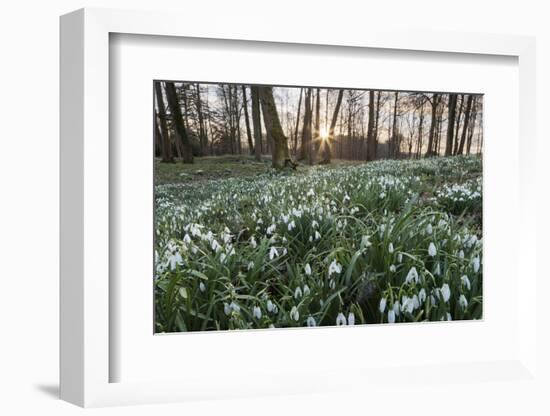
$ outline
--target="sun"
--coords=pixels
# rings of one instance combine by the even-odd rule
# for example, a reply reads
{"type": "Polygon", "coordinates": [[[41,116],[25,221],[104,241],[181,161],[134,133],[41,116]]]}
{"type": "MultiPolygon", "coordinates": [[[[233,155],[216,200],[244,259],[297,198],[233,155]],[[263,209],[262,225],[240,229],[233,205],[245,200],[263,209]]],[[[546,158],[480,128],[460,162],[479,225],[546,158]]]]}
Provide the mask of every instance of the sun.
{"type": "Polygon", "coordinates": [[[320,136],[321,139],[326,140],[328,139],[329,135],[327,129],[325,127],[321,127],[319,132],[320,136]]]}

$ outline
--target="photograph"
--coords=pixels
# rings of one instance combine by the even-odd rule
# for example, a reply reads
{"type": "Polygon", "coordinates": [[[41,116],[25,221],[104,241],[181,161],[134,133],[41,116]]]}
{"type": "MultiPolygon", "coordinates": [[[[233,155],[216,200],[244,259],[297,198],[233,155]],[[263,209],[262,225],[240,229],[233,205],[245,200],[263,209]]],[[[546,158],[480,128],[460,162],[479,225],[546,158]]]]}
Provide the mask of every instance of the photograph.
{"type": "Polygon", "coordinates": [[[152,87],[154,178],[154,235],[152,283],[154,290],[154,333],[335,326],[483,320],[483,94],[463,91],[451,92],[391,90],[355,88],[218,83],[181,80],[154,80],[152,87]]]}

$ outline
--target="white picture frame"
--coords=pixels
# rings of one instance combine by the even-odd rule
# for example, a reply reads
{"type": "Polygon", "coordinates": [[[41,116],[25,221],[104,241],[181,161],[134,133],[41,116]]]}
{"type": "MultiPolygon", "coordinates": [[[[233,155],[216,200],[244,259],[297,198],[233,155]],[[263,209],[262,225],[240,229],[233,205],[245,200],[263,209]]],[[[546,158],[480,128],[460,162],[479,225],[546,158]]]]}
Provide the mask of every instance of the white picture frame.
{"type": "MultiPolygon", "coordinates": [[[[200,398],[232,397],[274,394],[319,392],[373,386],[383,390],[391,380],[402,379],[428,384],[449,381],[440,375],[444,370],[454,373],[453,378],[483,386],[483,380],[538,383],[536,354],[537,340],[537,322],[532,312],[536,306],[536,275],[534,254],[528,243],[536,240],[535,195],[534,183],[530,179],[535,171],[535,117],[536,113],[535,40],[529,37],[464,33],[443,33],[397,28],[356,28],[330,33],[314,26],[306,30],[290,27],[281,32],[278,25],[267,22],[260,26],[255,26],[245,35],[235,34],[229,24],[206,27],[199,21],[188,20],[185,26],[181,26],[182,17],[172,13],[127,11],[100,9],[82,9],[61,18],[61,315],[60,357],[61,361],[61,398],[81,406],[98,406],[190,400],[200,398]],[[269,381],[253,379],[235,382],[207,379],[196,371],[184,380],[168,381],[112,382],[110,368],[118,358],[110,346],[110,311],[114,308],[109,279],[112,265],[110,258],[110,173],[113,169],[109,155],[109,36],[116,33],[154,36],[272,42],[280,44],[320,45],[391,50],[424,51],[446,54],[497,55],[517,58],[519,71],[519,137],[523,145],[518,147],[517,232],[517,265],[521,264],[522,279],[517,279],[516,320],[515,344],[508,356],[497,361],[421,363],[413,367],[392,366],[382,359],[380,368],[332,368],[326,371],[330,377],[321,380],[318,373],[306,372],[269,374],[269,381]]],[[[347,342],[355,336],[347,333],[347,342]]]]}

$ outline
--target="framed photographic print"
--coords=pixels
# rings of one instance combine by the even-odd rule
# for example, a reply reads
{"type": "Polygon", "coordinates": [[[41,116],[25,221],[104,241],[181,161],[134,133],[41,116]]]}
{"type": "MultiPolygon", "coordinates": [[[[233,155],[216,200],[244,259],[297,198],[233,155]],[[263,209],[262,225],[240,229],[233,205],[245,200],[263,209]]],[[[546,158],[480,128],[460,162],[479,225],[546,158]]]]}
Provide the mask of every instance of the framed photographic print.
{"type": "Polygon", "coordinates": [[[195,22],[184,26],[175,14],[86,9],[61,17],[61,398],[83,406],[148,403],[213,398],[368,389],[386,398],[389,390],[405,398],[413,387],[459,382],[493,394],[491,383],[535,383],[536,322],[531,319],[536,281],[527,242],[533,239],[531,184],[534,157],[528,144],[534,142],[534,42],[532,38],[475,34],[429,33],[392,28],[348,29],[329,35],[321,29],[304,32],[297,28],[282,33],[271,23],[236,36],[226,24],[208,29],[195,22]],[[511,217],[519,227],[509,227],[511,217]]]}

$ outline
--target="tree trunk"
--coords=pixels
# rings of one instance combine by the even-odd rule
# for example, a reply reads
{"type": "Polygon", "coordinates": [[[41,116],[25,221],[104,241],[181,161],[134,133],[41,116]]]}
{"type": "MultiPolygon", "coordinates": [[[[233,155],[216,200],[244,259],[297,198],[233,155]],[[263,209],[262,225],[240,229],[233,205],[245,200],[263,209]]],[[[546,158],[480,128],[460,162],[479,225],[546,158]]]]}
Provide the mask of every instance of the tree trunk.
{"type": "Polygon", "coordinates": [[[294,169],[295,165],[290,158],[288,147],[288,142],[281,126],[274,99],[272,87],[258,87],[263,117],[268,138],[271,142],[273,147],[272,154],[272,167],[279,169],[291,165],[294,169]]]}
{"type": "Polygon", "coordinates": [[[394,105],[393,113],[392,132],[391,140],[390,145],[390,157],[395,157],[397,149],[396,148],[397,134],[396,130],[397,122],[397,112],[398,94],[399,94],[396,90],[395,94],[394,105]]]}
{"type": "Polygon", "coordinates": [[[472,141],[475,128],[475,126],[477,115],[477,97],[474,97],[472,105],[472,118],[470,123],[469,124],[469,130],[467,142],[466,147],[466,154],[470,154],[472,141]]]}
{"type": "Polygon", "coordinates": [[[317,88],[316,93],[315,119],[314,126],[314,132],[313,139],[311,147],[309,163],[311,165],[315,163],[316,156],[320,147],[320,90],[321,89],[317,88]]]}
{"type": "MultiPolygon", "coordinates": [[[[422,100],[420,111],[419,123],[418,132],[418,145],[419,143],[418,150],[418,158],[422,157],[423,139],[423,133],[424,111],[424,106],[425,102],[423,101],[422,100]]],[[[433,136],[432,138],[432,147],[433,145],[433,136]]],[[[434,121],[432,117],[432,122],[434,121]]]]}
{"type": "Polygon", "coordinates": [[[366,160],[371,161],[376,159],[376,149],[377,147],[376,138],[374,135],[375,113],[375,104],[374,99],[375,93],[372,89],[369,92],[369,112],[368,116],[367,139],[367,145],[366,160]]]}
{"type": "Polygon", "coordinates": [[[294,154],[296,155],[298,152],[298,134],[300,119],[301,105],[303,93],[303,88],[301,88],[300,91],[299,101],[298,103],[297,116],[295,129],[294,136],[294,154]]]}
{"type": "Polygon", "coordinates": [[[312,126],[312,112],[311,99],[312,91],[310,87],[306,91],[304,103],[305,104],[304,113],[304,117],[302,133],[301,153],[300,160],[309,159],[310,147],[312,132],[311,130],[312,126]]]}
{"type": "Polygon", "coordinates": [[[252,117],[254,136],[255,147],[254,148],[255,159],[261,162],[262,142],[261,122],[260,107],[258,87],[254,86],[251,86],[252,112],[252,117]]]}
{"type": "Polygon", "coordinates": [[[246,86],[242,85],[243,103],[245,119],[246,130],[249,149],[249,152],[251,155],[254,154],[254,148],[250,126],[249,120],[248,105],[246,90],[246,86]]]}
{"type": "Polygon", "coordinates": [[[157,81],[155,84],[155,89],[158,111],[158,119],[156,118],[157,127],[161,126],[160,127],[160,133],[162,140],[158,142],[161,143],[162,162],[170,163],[174,162],[171,144],[167,126],[166,121],[165,104],[162,92],[161,82],[157,81]]]}
{"type": "Polygon", "coordinates": [[[200,155],[205,155],[206,153],[207,142],[206,131],[203,114],[202,107],[202,103],[199,83],[196,83],[196,104],[199,127],[200,155]]]}
{"type": "Polygon", "coordinates": [[[335,129],[339,114],[344,91],[341,89],[339,89],[336,105],[333,114],[330,126],[328,133],[328,136],[325,143],[324,150],[323,158],[321,163],[325,163],[326,164],[331,162],[331,143],[334,137],[335,129]]]}
{"type": "Polygon", "coordinates": [[[453,144],[454,134],[455,120],[457,100],[457,94],[449,94],[448,114],[448,120],[447,135],[445,147],[445,156],[451,156],[453,151],[453,144]]]}
{"type": "Polygon", "coordinates": [[[462,155],[464,150],[464,147],[468,130],[472,105],[473,96],[469,94],[468,98],[466,108],[464,115],[464,121],[462,129],[462,133],[460,143],[458,149],[457,154],[462,155]]]}
{"type": "Polygon", "coordinates": [[[464,106],[464,94],[460,94],[460,103],[458,106],[458,113],[456,116],[456,120],[455,135],[454,142],[453,155],[456,155],[458,152],[459,140],[460,124],[463,112],[464,106]]]}
{"type": "Polygon", "coordinates": [[[182,145],[182,158],[184,163],[193,163],[193,155],[189,139],[184,124],[181,112],[174,83],[170,82],[166,82],[165,85],[168,103],[173,119],[176,135],[176,140],[179,140],[182,145]]]}
{"type": "Polygon", "coordinates": [[[429,156],[433,156],[435,153],[435,145],[434,140],[436,129],[437,121],[437,115],[439,99],[439,94],[433,94],[432,98],[431,121],[428,143],[428,147],[426,155],[429,156]]]}

